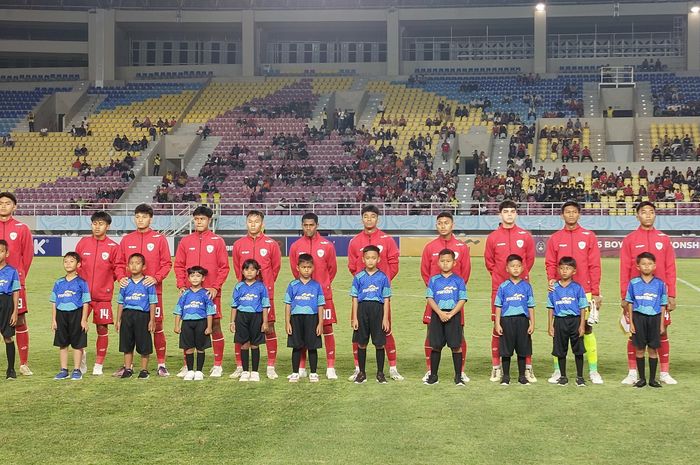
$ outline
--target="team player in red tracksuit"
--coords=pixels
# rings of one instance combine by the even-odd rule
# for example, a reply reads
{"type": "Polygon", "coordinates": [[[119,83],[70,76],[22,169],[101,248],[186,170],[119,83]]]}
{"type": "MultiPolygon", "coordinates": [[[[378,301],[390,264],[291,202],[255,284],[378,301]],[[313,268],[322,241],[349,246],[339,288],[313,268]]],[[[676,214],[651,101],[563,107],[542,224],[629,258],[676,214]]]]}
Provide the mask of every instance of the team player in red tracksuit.
{"type": "MultiPolygon", "coordinates": [[[[442,273],[439,264],[439,255],[442,250],[448,249],[455,253],[455,262],[452,272],[464,281],[466,287],[471,271],[470,249],[466,244],[455,237],[453,233],[454,223],[453,215],[448,212],[441,212],[436,219],[436,228],[439,236],[427,244],[423,251],[421,259],[421,277],[427,287],[432,276],[442,273]]],[[[467,347],[466,340],[463,335],[461,347],[462,364],[461,375],[462,381],[466,383],[470,381],[465,372],[465,366],[467,347]]],[[[427,333],[424,345],[427,371],[423,381],[427,381],[430,374],[430,358],[432,350],[427,333]]],[[[434,311],[427,304],[423,316],[423,321],[427,329],[434,311]]],[[[461,326],[465,325],[464,309],[460,313],[461,326]]]]}
{"type": "Polygon", "coordinates": [[[8,244],[8,250],[7,263],[18,271],[21,287],[18,298],[18,317],[15,328],[16,338],[20,361],[19,371],[22,375],[29,376],[33,374],[28,366],[29,338],[26,316],[28,309],[25,283],[34,255],[33,237],[29,228],[24,224],[18,221],[12,216],[16,209],[17,201],[13,193],[3,192],[0,195],[0,239],[4,239],[8,244]]]}
{"type": "MultiPolygon", "coordinates": [[[[166,355],[166,339],[163,329],[163,309],[162,282],[168,275],[172,267],[171,254],[166,237],[150,228],[153,217],[153,210],[151,206],[146,204],[140,204],[134,210],[134,220],[137,230],[123,237],[120,243],[120,247],[123,255],[126,260],[135,253],[140,253],[145,257],[144,282],[146,286],[156,286],[157,300],[155,311],[155,330],[153,336],[158,365],[158,376],[164,377],[170,375],[165,365],[166,355]]],[[[120,280],[120,286],[124,287],[128,284],[129,278],[125,277],[120,280]]],[[[129,269],[124,270],[128,273],[129,269]]]]}
{"type": "MultiPolygon", "coordinates": [[[[656,265],[655,276],[660,279],[667,285],[668,293],[668,312],[674,310],[676,306],[676,268],[675,253],[669,237],[664,233],[654,228],[655,216],[655,206],[652,202],[644,201],[637,206],[636,212],[640,227],[627,235],[623,241],[620,256],[620,283],[622,303],[625,304],[625,297],[629,281],[633,278],[639,276],[639,271],[636,266],[636,257],[643,252],[651,252],[656,258],[656,265]]],[[[666,312],[667,318],[665,322],[666,331],[662,335],[658,352],[660,367],[660,375],[659,380],[667,384],[677,384],[676,380],[669,375],[669,350],[668,327],[671,323],[670,313],[666,312]]],[[[621,382],[625,384],[634,384],[638,378],[635,355],[635,349],[630,339],[627,346],[629,375],[621,382]]]]}
{"type": "MultiPolygon", "coordinates": [[[[322,237],[318,232],[318,216],[313,213],[306,213],[302,218],[302,225],[303,235],[291,245],[289,252],[289,261],[291,270],[295,279],[299,279],[299,272],[296,265],[298,257],[303,254],[308,254],[313,257],[314,267],[312,278],[320,284],[323,290],[325,300],[323,320],[323,331],[324,341],[327,357],[327,368],[326,375],[329,380],[338,379],[335,370],[335,342],[333,326],[337,321],[335,306],[333,302],[332,284],[337,272],[337,264],[335,248],[332,242],[322,237]]],[[[305,363],[306,351],[304,349],[301,361],[299,375],[306,376],[305,363]]]]}
{"type": "MultiPolygon", "coordinates": [[[[508,256],[512,254],[518,255],[522,258],[523,270],[521,277],[525,280],[529,280],[529,273],[534,264],[536,255],[534,240],[529,232],[519,227],[516,223],[517,215],[517,204],[511,200],[504,200],[499,206],[500,224],[497,229],[490,233],[486,240],[484,255],[485,267],[492,277],[491,311],[491,318],[494,323],[496,310],[494,303],[499,286],[511,277],[506,270],[508,256]]],[[[499,336],[494,327],[491,340],[492,370],[490,380],[498,383],[502,377],[501,361],[499,349],[499,336]]],[[[529,383],[537,382],[532,366],[532,357],[527,355],[525,375],[529,383]]]]}
{"type": "MultiPolygon", "coordinates": [[[[206,269],[208,273],[205,282],[207,293],[213,301],[216,307],[216,314],[213,318],[212,333],[212,344],[214,355],[214,364],[211,370],[210,377],[221,377],[223,373],[222,366],[225,342],[220,322],[222,317],[221,298],[221,290],[230,270],[224,239],[209,230],[209,226],[213,213],[209,207],[199,206],[193,212],[194,227],[196,231],[181,239],[176,252],[174,267],[177,285],[181,295],[190,287],[187,270],[194,266],[200,266],[206,269]]],[[[188,369],[184,365],[177,377],[184,377],[188,369]]]]}
{"type": "MultiPolygon", "coordinates": [[[[602,301],[600,294],[601,266],[600,251],[597,238],[594,232],[583,228],[578,223],[580,216],[580,205],[574,201],[567,201],[562,206],[561,210],[564,223],[564,228],[554,233],[549,239],[547,243],[545,258],[546,273],[550,290],[559,278],[558,271],[558,262],[563,257],[572,257],[576,261],[577,269],[573,279],[582,286],[587,295],[589,302],[595,302],[597,309],[601,309],[602,301]]],[[[598,371],[598,365],[597,342],[591,326],[586,321],[584,340],[589,369],[589,378],[593,384],[603,384],[603,380],[598,371]]],[[[560,376],[557,358],[554,358],[554,374],[547,380],[552,384],[556,383],[560,376]]]]}
{"type": "MultiPolygon", "coordinates": [[[[90,304],[90,311],[93,315],[93,322],[96,326],[97,337],[95,362],[92,374],[98,376],[103,375],[103,365],[108,346],[108,325],[113,324],[112,301],[115,281],[119,281],[126,276],[126,264],[121,250],[118,244],[106,236],[111,224],[111,217],[107,212],[97,211],[91,217],[92,235],[81,239],[76,246],[75,252],[81,256],[81,264],[78,269],[80,277],[87,282],[92,300],[90,304]]],[[[83,361],[81,365],[81,371],[86,372],[85,351],[83,349],[83,361]]]]}
{"type": "MultiPolygon", "coordinates": [[[[243,280],[242,271],[242,264],[248,259],[254,259],[261,265],[260,274],[263,284],[266,286],[270,302],[270,306],[268,314],[268,330],[265,335],[265,340],[267,355],[267,378],[272,379],[278,378],[275,367],[277,352],[277,339],[274,326],[275,320],[274,287],[281,268],[281,252],[277,242],[263,233],[264,227],[264,215],[261,211],[251,210],[246,214],[246,224],[248,232],[246,236],[239,239],[233,244],[232,257],[234,272],[239,282],[243,280]]],[[[237,368],[229,377],[238,378],[243,373],[242,362],[240,356],[241,348],[240,344],[235,344],[235,352],[237,368]]]]}
{"type": "MultiPolygon", "coordinates": [[[[378,229],[379,209],[373,205],[366,205],[361,209],[363,231],[352,238],[348,246],[348,268],[353,276],[365,268],[362,253],[365,246],[374,245],[380,249],[380,261],[377,268],[385,273],[391,282],[399,272],[399,249],[391,236],[378,229]]],[[[396,365],[396,344],[391,327],[386,335],[385,348],[389,362],[391,379],[403,381],[404,377],[398,372],[396,365]]],[[[355,365],[355,372],[348,378],[353,382],[359,371],[359,365],[357,355],[358,345],[353,342],[353,354],[355,365]]],[[[391,324],[391,314],[389,310],[389,321],[391,324]]]]}

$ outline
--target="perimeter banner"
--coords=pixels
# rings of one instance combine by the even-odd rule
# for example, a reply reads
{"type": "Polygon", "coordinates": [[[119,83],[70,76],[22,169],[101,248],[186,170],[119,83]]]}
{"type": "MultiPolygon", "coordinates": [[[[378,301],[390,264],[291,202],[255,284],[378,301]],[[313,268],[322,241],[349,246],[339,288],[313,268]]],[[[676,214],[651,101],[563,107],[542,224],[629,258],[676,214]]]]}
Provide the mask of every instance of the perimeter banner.
{"type": "MultiPolygon", "coordinates": [[[[670,238],[676,254],[676,258],[700,258],[700,237],[677,237],[671,236],[670,238]]],[[[610,257],[615,258],[619,257],[620,252],[624,236],[607,236],[603,237],[598,237],[598,242],[601,252],[601,257],[610,257]]],[[[544,257],[546,248],[546,244],[549,236],[534,236],[536,246],[537,256],[544,257]]]]}

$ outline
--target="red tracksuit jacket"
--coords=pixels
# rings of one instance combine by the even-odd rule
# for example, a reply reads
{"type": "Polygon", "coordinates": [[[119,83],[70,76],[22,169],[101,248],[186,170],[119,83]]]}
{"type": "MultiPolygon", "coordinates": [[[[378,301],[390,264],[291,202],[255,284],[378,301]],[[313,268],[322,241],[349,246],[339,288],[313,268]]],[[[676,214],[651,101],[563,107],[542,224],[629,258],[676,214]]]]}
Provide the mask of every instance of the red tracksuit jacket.
{"type": "Polygon", "coordinates": [[[299,275],[297,268],[297,260],[299,255],[306,253],[310,254],[313,258],[314,262],[314,270],[312,278],[318,282],[322,287],[326,301],[333,300],[331,285],[337,273],[337,267],[336,252],[333,243],[317,233],[312,238],[302,236],[291,245],[289,253],[289,261],[291,270],[294,277],[298,279],[299,275]]]}
{"type": "Polygon", "coordinates": [[[484,257],[485,265],[492,278],[492,290],[496,290],[505,281],[509,278],[508,272],[506,270],[506,261],[508,256],[512,254],[520,255],[523,259],[524,274],[522,275],[525,280],[529,279],[528,275],[534,264],[536,256],[534,240],[529,232],[516,225],[513,228],[507,229],[500,226],[488,235],[485,246],[484,257]]]}
{"type": "Polygon", "coordinates": [[[421,276],[426,286],[427,286],[431,277],[441,273],[438,263],[439,261],[439,252],[446,248],[455,252],[456,258],[456,262],[452,272],[463,279],[466,283],[469,279],[471,271],[470,251],[467,245],[453,235],[450,239],[446,241],[439,237],[426,244],[422,254],[421,263],[421,276]]]}
{"type": "Polygon", "coordinates": [[[7,258],[7,263],[18,271],[21,285],[24,289],[26,277],[29,271],[34,255],[34,249],[33,238],[30,230],[25,224],[18,221],[12,216],[5,222],[0,222],[0,239],[7,240],[9,254],[7,258]]]}
{"type": "Polygon", "coordinates": [[[97,240],[92,236],[83,237],[78,243],[75,250],[82,257],[78,275],[88,283],[91,296],[93,302],[111,302],[113,295],[115,281],[127,276],[123,254],[118,244],[108,237],[103,240],[97,240]]]}
{"type": "Polygon", "coordinates": [[[262,281],[266,286],[271,304],[274,300],[274,294],[275,282],[279,274],[281,267],[281,254],[278,242],[262,233],[256,238],[252,238],[249,234],[239,239],[234,243],[232,253],[232,260],[235,274],[238,281],[242,281],[242,264],[248,259],[254,259],[260,264],[262,281]]]}
{"type": "MultiPolygon", "coordinates": [[[[154,230],[150,229],[143,233],[135,231],[124,236],[119,244],[128,267],[128,259],[132,254],[137,253],[144,255],[146,264],[144,275],[152,276],[157,280],[156,289],[158,294],[162,295],[162,282],[168,275],[172,267],[171,254],[166,237],[154,230]]],[[[124,269],[127,274],[129,274],[128,270],[124,269]]]]}
{"type": "Polygon", "coordinates": [[[583,287],[585,292],[594,295],[600,295],[601,264],[600,251],[595,233],[578,225],[572,230],[563,229],[556,232],[550,237],[547,243],[545,258],[546,273],[548,279],[558,279],[558,262],[561,257],[570,256],[576,260],[577,270],[573,279],[583,287]]]}
{"type": "Polygon", "coordinates": [[[625,298],[629,280],[640,275],[636,267],[636,257],[643,252],[651,252],[656,258],[656,265],[655,276],[662,280],[667,285],[669,297],[676,297],[676,269],[675,254],[669,237],[664,233],[655,229],[645,230],[640,227],[629,234],[623,239],[620,255],[620,281],[621,299],[625,298]]]}
{"type": "Polygon", "coordinates": [[[208,230],[201,233],[195,232],[181,239],[176,252],[174,268],[178,288],[185,288],[190,286],[186,270],[191,267],[197,265],[207,269],[208,274],[204,282],[204,287],[217,289],[219,296],[223,284],[228,276],[230,270],[225,242],[222,238],[208,230]]]}
{"type": "Polygon", "coordinates": [[[380,260],[378,264],[378,269],[385,273],[391,282],[399,272],[399,250],[395,242],[391,236],[378,229],[371,234],[367,234],[364,230],[351,239],[348,246],[348,269],[353,276],[364,269],[364,264],[362,260],[362,252],[364,248],[369,245],[374,245],[379,247],[380,251],[380,260]]]}

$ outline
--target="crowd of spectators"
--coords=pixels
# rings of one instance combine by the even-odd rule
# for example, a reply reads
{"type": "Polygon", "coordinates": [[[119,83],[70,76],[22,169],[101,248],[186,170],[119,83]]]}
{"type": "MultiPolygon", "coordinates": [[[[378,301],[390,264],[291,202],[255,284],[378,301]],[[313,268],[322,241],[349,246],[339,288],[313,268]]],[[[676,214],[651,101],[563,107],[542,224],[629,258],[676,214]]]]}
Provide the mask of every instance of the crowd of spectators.
{"type": "Polygon", "coordinates": [[[131,152],[142,151],[146,149],[148,145],[148,140],[145,135],[139,140],[130,141],[128,137],[124,133],[121,137],[117,134],[113,142],[113,146],[114,150],[119,151],[129,151],[131,152]]]}
{"type": "Polygon", "coordinates": [[[696,116],[700,115],[700,102],[696,101],[686,101],[686,98],[676,85],[672,84],[667,84],[658,92],[652,94],[653,106],[653,112],[654,116],[696,116]]]}
{"type": "Polygon", "coordinates": [[[190,178],[185,170],[177,171],[168,170],[162,177],[161,183],[156,192],[155,197],[156,201],[163,203],[174,202],[172,203],[183,202],[197,201],[198,197],[193,191],[183,192],[181,191],[187,187],[190,178]]]}
{"type": "Polygon", "coordinates": [[[98,177],[118,173],[123,180],[128,182],[136,178],[133,169],[136,161],[128,151],[125,157],[120,160],[110,159],[110,164],[105,166],[99,163],[94,167],[87,161],[87,155],[81,155],[76,157],[76,159],[71,165],[72,170],[82,177],[86,179],[91,176],[98,177]],[[82,160],[79,158],[82,156],[82,160]]]}
{"type": "Polygon", "coordinates": [[[692,139],[687,133],[682,139],[677,136],[670,138],[668,134],[665,134],[661,142],[661,148],[657,143],[651,151],[651,161],[688,161],[693,160],[700,161],[700,143],[695,149],[692,139]]]}
{"type": "Polygon", "coordinates": [[[570,117],[565,126],[553,127],[544,126],[540,131],[538,139],[547,139],[547,145],[550,153],[556,153],[558,158],[564,162],[575,161],[593,161],[589,147],[585,145],[581,148],[580,139],[585,129],[588,129],[588,122],[582,123],[578,117],[574,122],[570,117]]]}

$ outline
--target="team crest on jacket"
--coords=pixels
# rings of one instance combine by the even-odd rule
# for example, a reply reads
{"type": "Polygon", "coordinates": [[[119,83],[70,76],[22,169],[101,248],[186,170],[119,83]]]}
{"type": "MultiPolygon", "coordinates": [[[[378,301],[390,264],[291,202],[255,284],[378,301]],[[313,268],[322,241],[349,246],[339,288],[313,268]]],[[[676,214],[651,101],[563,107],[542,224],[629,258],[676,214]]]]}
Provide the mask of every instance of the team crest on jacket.
{"type": "Polygon", "coordinates": [[[102,252],[101,256],[103,260],[107,260],[109,257],[109,252],[102,252]]]}
{"type": "Polygon", "coordinates": [[[324,250],[320,249],[318,250],[317,251],[317,256],[320,258],[322,258],[325,254],[324,250]]]}
{"type": "Polygon", "coordinates": [[[260,254],[263,258],[264,257],[268,254],[268,250],[265,248],[261,248],[260,250],[260,254]]]}
{"type": "Polygon", "coordinates": [[[212,253],[214,249],[214,246],[212,245],[208,245],[206,246],[206,250],[208,253],[212,253]]]}
{"type": "Polygon", "coordinates": [[[655,246],[657,250],[662,250],[663,246],[664,245],[660,242],[656,242],[655,245],[655,246]]]}
{"type": "Polygon", "coordinates": [[[17,237],[17,233],[13,231],[9,235],[10,239],[14,241],[17,237]]]}
{"type": "Polygon", "coordinates": [[[584,250],[586,246],[586,242],[584,241],[579,241],[578,244],[579,249],[584,250]]]}
{"type": "Polygon", "coordinates": [[[518,240],[517,239],[516,244],[518,248],[522,248],[524,244],[524,241],[522,240],[518,240]]]}
{"type": "Polygon", "coordinates": [[[147,250],[150,252],[152,252],[154,250],[155,246],[153,243],[148,243],[146,246],[147,250]]]}

